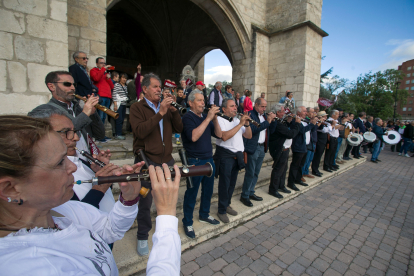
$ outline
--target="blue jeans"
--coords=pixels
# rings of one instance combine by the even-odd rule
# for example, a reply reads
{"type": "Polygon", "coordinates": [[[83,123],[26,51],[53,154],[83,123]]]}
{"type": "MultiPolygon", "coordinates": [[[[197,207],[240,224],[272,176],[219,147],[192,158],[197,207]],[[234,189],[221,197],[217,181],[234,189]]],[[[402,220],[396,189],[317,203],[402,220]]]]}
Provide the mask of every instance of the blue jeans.
{"type": "Polygon", "coordinates": [[[381,151],[381,141],[376,141],[378,142],[373,143],[373,151],[371,159],[372,161],[376,161],[377,160],[379,155],[381,151]]]}
{"type": "MultiPolygon", "coordinates": [[[[108,108],[109,108],[111,103],[111,99],[109,98],[104,97],[100,97],[99,104],[108,108]]],[[[98,110],[98,113],[103,123],[105,124],[106,115],[108,115],[105,112],[98,110]]]]}
{"type": "Polygon", "coordinates": [[[242,190],[241,197],[248,199],[252,195],[255,193],[254,189],[258,179],[258,175],[259,175],[265,154],[264,149],[264,145],[257,145],[256,151],[252,154],[247,154],[247,163],[245,169],[245,175],[242,190]]]}
{"type": "Polygon", "coordinates": [[[121,136],[122,134],[122,128],[126,112],[126,106],[124,105],[120,105],[117,111],[117,112],[119,115],[118,119],[115,120],[116,137],[117,136],[121,136]]]}
{"type": "Polygon", "coordinates": [[[314,152],[309,150],[308,150],[306,158],[305,164],[302,168],[302,175],[309,175],[309,168],[314,156],[314,152]]]}
{"type": "Polygon", "coordinates": [[[208,161],[213,167],[213,173],[211,177],[203,176],[192,177],[193,188],[187,188],[185,193],[184,198],[183,208],[184,216],[182,220],[184,226],[193,226],[193,214],[195,206],[200,183],[202,184],[200,205],[199,214],[199,218],[208,218],[210,210],[211,199],[213,192],[214,185],[215,165],[212,158],[208,159],[188,158],[188,164],[197,166],[206,164],[208,161]]]}
{"type": "Polygon", "coordinates": [[[339,150],[342,143],[343,138],[339,137],[338,136],[338,141],[337,150],[336,150],[333,164],[336,165],[336,161],[339,150]]]}
{"type": "Polygon", "coordinates": [[[401,154],[404,150],[404,154],[407,154],[407,150],[408,151],[410,147],[412,142],[411,139],[404,137],[403,138],[404,143],[400,150],[400,152],[401,154]]]}

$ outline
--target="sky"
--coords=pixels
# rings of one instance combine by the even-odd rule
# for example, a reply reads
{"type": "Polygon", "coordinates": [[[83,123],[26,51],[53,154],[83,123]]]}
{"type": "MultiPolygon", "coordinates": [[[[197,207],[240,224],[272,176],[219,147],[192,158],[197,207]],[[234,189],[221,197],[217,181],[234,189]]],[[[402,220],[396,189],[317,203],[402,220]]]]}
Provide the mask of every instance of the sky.
{"type": "MultiPolygon", "coordinates": [[[[321,28],[328,33],[328,37],[323,38],[322,56],[326,57],[322,60],[321,73],[333,67],[331,76],[336,75],[342,78],[346,78],[352,81],[357,79],[360,74],[388,69],[396,69],[403,62],[414,58],[414,0],[348,0],[344,1],[334,0],[323,0],[321,28]]],[[[231,80],[231,66],[229,61],[221,50],[213,50],[205,55],[205,84],[212,84],[218,80],[231,80]]]]}

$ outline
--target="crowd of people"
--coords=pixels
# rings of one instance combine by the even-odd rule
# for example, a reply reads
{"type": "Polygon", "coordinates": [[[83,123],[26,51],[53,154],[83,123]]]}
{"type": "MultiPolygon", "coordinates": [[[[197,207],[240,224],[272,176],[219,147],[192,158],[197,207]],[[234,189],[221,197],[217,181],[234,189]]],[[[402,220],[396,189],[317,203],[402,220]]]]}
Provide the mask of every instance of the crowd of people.
{"type": "Polygon", "coordinates": [[[402,142],[391,148],[409,157],[407,152],[413,150],[414,122],[409,124],[388,122],[359,113],[357,117],[338,108],[327,113],[316,107],[296,106],[291,90],[273,107],[268,107],[264,92],[254,100],[251,91],[245,89],[243,98],[231,86],[216,82],[211,93],[207,95],[205,83],[198,81],[194,87],[187,87],[184,79],[179,82],[181,86],[174,91],[164,88],[159,77],[151,73],[142,76],[139,64],[133,81],[129,81],[126,74],[111,73],[103,58],[96,58],[96,67],[88,71],[86,67],[88,56],[82,52],[75,52],[73,56],[76,63],[66,71],[56,71],[48,73],[44,81],[52,96],[50,102],[37,107],[25,116],[1,116],[0,126],[3,130],[0,135],[0,239],[0,260],[8,264],[4,271],[8,275],[34,274],[45,275],[57,273],[117,275],[117,268],[112,254],[113,242],[122,238],[137,218],[137,253],[142,256],[149,255],[148,239],[152,224],[150,211],[153,200],[157,208],[156,229],[147,267],[147,275],[178,275],[180,270],[181,242],[178,233],[178,221],[176,211],[180,173],[172,155],[174,134],[180,134],[188,165],[200,166],[209,163],[212,168],[212,175],[186,178],[187,186],[184,196],[182,221],[185,234],[190,238],[196,238],[196,230],[193,226],[196,201],[201,186],[199,221],[213,225],[230,222],[229,216],[238,216],[238,210],[232,206],[233,195],[240,169],[245,169],[240,202],[249,208],[263,199],[254,192],[266,152],[270,153],[273,163],[268,193],[277,198],[300,189],[295,185],[308,186],[306,178],[322,177],[323,173],[331,173],[353,157],[361,159],[361,147],[364,152],[371,151],[371,161],[376,163],[384,143],[383,137],[390,130],[398,131],[403,137],[402,142]],[[123,139],[122,124],[127,116],[127,127],[133,134],[134,164],[119,167],[110,163],[111,151],[100,151],[94,141],[107,142],[104,125],[107,113],[95,109],[98,103],[115,111],[120,116],[111,122],[115,139],[123,139]],[[140,172],[142,167],[149,171],[150,181],[134,181],[119,183],[121,194],[116,202],[111,190],[112,183],[97,185],[88,180],[100,177],[136,173],[140,172]],[[376,141],[354,145],[346,142],[350,135],[368,132],[376,133],[376,141]],[[218,177],[218,221],[210,213],[215,177],[218,177]],[[153,190],[144,197],[138,194],[142,186],[153,190]],[[182,114],[174,102],[189,109],[182,114]],[[84,97],[84,102],[75,99],[75,93],[84,97]],[[216,149],[213,154],[212,137],[216,139],[216,149]],[[173,169],[176,174],[175,180],[170,176],[173,169]],[[290,151],[293,159],[288,165],[290,151]]]}

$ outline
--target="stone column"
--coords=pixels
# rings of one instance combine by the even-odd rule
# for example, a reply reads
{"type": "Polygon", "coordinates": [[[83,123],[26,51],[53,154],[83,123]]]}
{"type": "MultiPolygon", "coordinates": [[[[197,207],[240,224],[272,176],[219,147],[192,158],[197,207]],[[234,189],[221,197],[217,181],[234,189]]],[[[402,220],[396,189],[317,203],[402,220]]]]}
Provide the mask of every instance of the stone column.
{"type": "Polygon", "coordinates": [[[196,78],[196,81],[202,81],[204,84],[204,78],[205,60],[205,56],[203,56],[196,65],[194,69],[195,74],[196,78]]]}
{"type": "Polygon", "coordinates": [[[68,50],[68,31],[66,22],[67,4],[66,0],[4,0],[0,8],[0,98],[0,114],[26,114],[35,107],[48,101],[51,95],[44,82],[47,73],[56,70],[67,70],[68,62],[67,54],[68,50]]]}
{"type": "Polygon", "coordinates": [[[106,57],[106,0],[72,0],[68,2],[68,31],[69,39],[68,37],[69,49],[69,64],[75,64],[72,56],[76,50],[86,52],[89,58],[88,67],[92,68],[96,66],[95,58],[100,57],[106,57]]]}

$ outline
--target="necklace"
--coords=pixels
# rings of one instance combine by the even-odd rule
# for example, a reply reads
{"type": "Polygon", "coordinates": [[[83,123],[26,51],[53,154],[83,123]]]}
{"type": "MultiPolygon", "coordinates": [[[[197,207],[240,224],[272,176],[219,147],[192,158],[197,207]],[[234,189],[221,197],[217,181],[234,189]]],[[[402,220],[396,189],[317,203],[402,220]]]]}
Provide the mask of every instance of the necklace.
{"type": "MultiPolygon", "coordinates": [[[[16,232],[24,228],[18,229],[14,229],[0,228],[0,231],[9,231],[16,232]]],[[[57,230],[62,230],[55,222],[53,227],[48,227],[48,229],[57,230]]],[[[32,228],[29,229],[25,228],[28,231],[30,231],[32,228]]]]}

